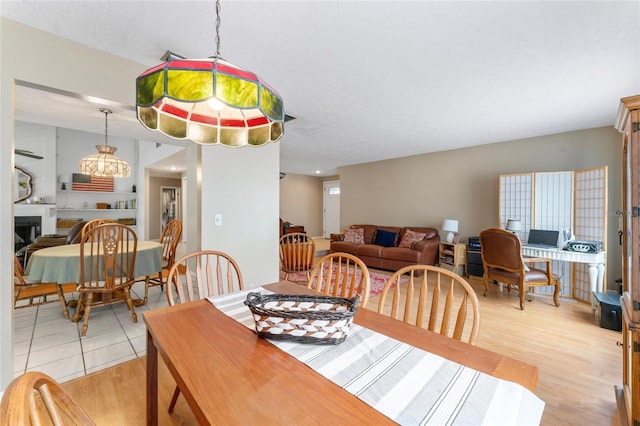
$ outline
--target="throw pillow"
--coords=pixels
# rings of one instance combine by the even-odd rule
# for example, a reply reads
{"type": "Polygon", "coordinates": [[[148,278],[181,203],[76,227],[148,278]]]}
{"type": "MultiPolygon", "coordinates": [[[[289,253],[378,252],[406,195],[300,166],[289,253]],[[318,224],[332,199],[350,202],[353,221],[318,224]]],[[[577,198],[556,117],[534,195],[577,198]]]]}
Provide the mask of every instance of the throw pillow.
{"type": "Polygon", "coordinates": [[[423,239],[426,235],[426,233],[421,233],[410,230],[406,230],[406,231],[398,247],[410,248],[414,243],[423,239]]]}
{"type": "Polygon", "coordinates": [[[374,244],[386,247],[391,247],[395,246],[396,236],[397,238],[397,233],[395,233],[379,229],[376,232],[376,236],[374,244]]]}
{"type": "Polygon", "coordinates": [[[345,235],[344,240],[346,242],[352,242],[358,244],[364,244],[364,228],[357,228],[353,229],[345,229],[344,234],[345,235]]]}

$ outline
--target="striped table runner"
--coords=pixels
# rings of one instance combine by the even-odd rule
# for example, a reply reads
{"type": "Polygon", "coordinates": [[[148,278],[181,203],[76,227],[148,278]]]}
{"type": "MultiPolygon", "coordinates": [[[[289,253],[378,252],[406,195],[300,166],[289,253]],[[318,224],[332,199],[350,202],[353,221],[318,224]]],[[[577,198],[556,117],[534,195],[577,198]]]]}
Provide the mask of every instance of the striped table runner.
{"type": "MultiPolygon", "coordinates": [[[[294,357],[399,424],[409,425],[539,425],[545,403],[531,392],[518,384],[497,378],[461,365],[353,323],[347,339],[339,345],[313,345],[290,342],[270,341],[274,345],[294,357]]],[[[263,288],[258,288],[227,295],[219,296],[209,299],[218,309],[253,330],[254,324],[250,311],[243,303],[248,292],[271,293],[263,288]]]]}

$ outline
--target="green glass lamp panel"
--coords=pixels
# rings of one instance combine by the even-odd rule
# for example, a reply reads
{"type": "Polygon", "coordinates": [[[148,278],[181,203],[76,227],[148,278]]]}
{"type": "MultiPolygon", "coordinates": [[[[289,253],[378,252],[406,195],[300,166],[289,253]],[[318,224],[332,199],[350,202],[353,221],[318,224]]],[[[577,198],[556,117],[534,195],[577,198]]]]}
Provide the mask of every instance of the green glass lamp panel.
{"type": "Polygon", "coordinates": [[[189,102],[204,100],[213,96],[213,85],[211,71],[175,70],[169,70],[167,73],[168,80],[167,87],[167,95],[173,98],[189,102]]]}
{"type": "Polygon", "coordinates": [[[280,139],[283,135],[283,123],[276,122],[272,124],[271,129],[271,141],[276,141],[280,139]]]}
{"type": "Polygon", "coordinates": [[[247,108],[256,107],[258,104],[258,85],[257,83],[222,74],[217,74],[216,79],[216,94],[217,98],[226,103],[235,107],[242,108],[247,108]]]}
{"type": "Polygon", "coordinates": [[[203,144],[215,144],[218,142],[217,137],[217,128],[194,123],[190,123],[188,128],[189,132],[189,139],[196,143],[203,144]]]}
{"type": "Polygon", "coordinates": [[[153,130],[156,130],[158,126],[158,112],[154,108],[148,107],[138,107],[138,116],[139,120],[143,122],[147,127],[153,130]]]}
{"type": "Polygon", "coordinates": [[[160,121],[160,130],[167,135],[176,138],[185,138],[187,130],[187,124],[185,121],[163,114],[160,121]]]}
{"type": "Polygon", "coordinates": [[[244,128],[220,128],[220,143],[227,146],[233,147],[237,147],[242,146],[246,144],[247,136],[247,130],[244,128]]]}
{"type": "Polygon", "coordinates": [[[264,113],[273,120],[283,120],[283,103],[281,99],[263,86],[260,90],[261,100],[261,108],[264,113]]]}
{"type": "Polygon", "coordinates": [[[249,129],[248,142],[249,145],[258,146],[263,145],[270,142],[270,126],[262,126],[260,127],[249,129]]]}
{"type": "Polygon", "coordinates": [[[151,105],[155,103],[164,96],[164,74],[161,69],[160,71],[147,75],[136,80],[137,105],[151,105]]]}

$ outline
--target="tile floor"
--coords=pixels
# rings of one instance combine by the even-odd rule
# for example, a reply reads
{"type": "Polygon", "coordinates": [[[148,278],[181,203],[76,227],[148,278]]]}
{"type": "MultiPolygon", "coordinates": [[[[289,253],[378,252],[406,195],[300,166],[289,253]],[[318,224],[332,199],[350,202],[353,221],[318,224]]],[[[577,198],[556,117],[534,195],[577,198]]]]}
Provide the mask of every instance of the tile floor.
{"type": "MultiPolygon", "coordinates": [[[[60,304],[54,303],[15,310],[14,333],[14,377],[27,371],[36,370],[44,372],[58,381],[63,382],[142,356],[146,355],[146,329],[142,315],[143,311],[167,306],[166,294],[158,287],[154,287],[149,290],[149,298],[146,306],[136,307],[138,322],[134,323],[125,303],[99,307],[92,310],[86,337],[80,337],[82,322],[74,323],[64,318],[60,304]]],[[[133,298],[142,298],[144,294],[144,281],[133,285],[132,294],[133,298]]],[[[328,250],[329,241],[325,239],[317,239],[318,255],[324,255],[328,250]]],[[[178,258],[185,253],[185,244],[180,244],[177,251],[178,258]]],[[[67,295],[67,301],[78,296],[67,295]]],[[[70,316],[76,309],[70,308],[70,316]]]]}
{"type": "MultiPolygon", "coordinates": [[[[18,376],[26,371],[39,370],[62,382],[145,355],[146,351],[146,328],[142,315],[144,311],[167,306],[166,294],[158,287],[150,288],[147,306],[136,307],[138,322],[134,323],[125,303],[99,307],[92,309],[86,336],[80,337],[82,322],[74,323],[64,317],[60,304],[55,303],[15,310],[14,333],[14,375],[18,376]]],[[[144,282],[139,282],[132,287],[132,295],[135,299],[144,297],[144,282]]],[[[72,307],[69,314],[75,313],[72,307]]],[[[70,294],[66,300],[72,299],[70,294]]]]}

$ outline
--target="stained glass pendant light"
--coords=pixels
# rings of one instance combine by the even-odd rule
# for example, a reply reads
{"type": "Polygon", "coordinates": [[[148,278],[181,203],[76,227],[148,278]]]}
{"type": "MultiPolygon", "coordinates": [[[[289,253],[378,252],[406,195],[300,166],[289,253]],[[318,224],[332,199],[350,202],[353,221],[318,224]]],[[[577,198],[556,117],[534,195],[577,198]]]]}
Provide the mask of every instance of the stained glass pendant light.
{"type": "Polygon", "coordinates": [[[136,103],[138,120],[146,127],[174,138],[191,140],[200,144],[220,144],[228,146],[258,146],[277,141],[282,137],[284,129],[284,110],[283,101],[279,94],[255,74],[229,63],[220,57],[220,3],[216,0],[216,55],[209,58],[191,59],[170,57],[163,63],[147,70],[136,79],[136,103]]]}
{"type": "Polygon", "coordinates": [[[118,148],[108,145],[108,114],[113,112],[106,108],[100,108],[100,112],[105,113],[105,145],[96,145],[98,153],[83,158],[80,162],[80,173],[98,177],[126,177],[130,176],[130,167],[127,162],[114,155],[118,148]]]}

